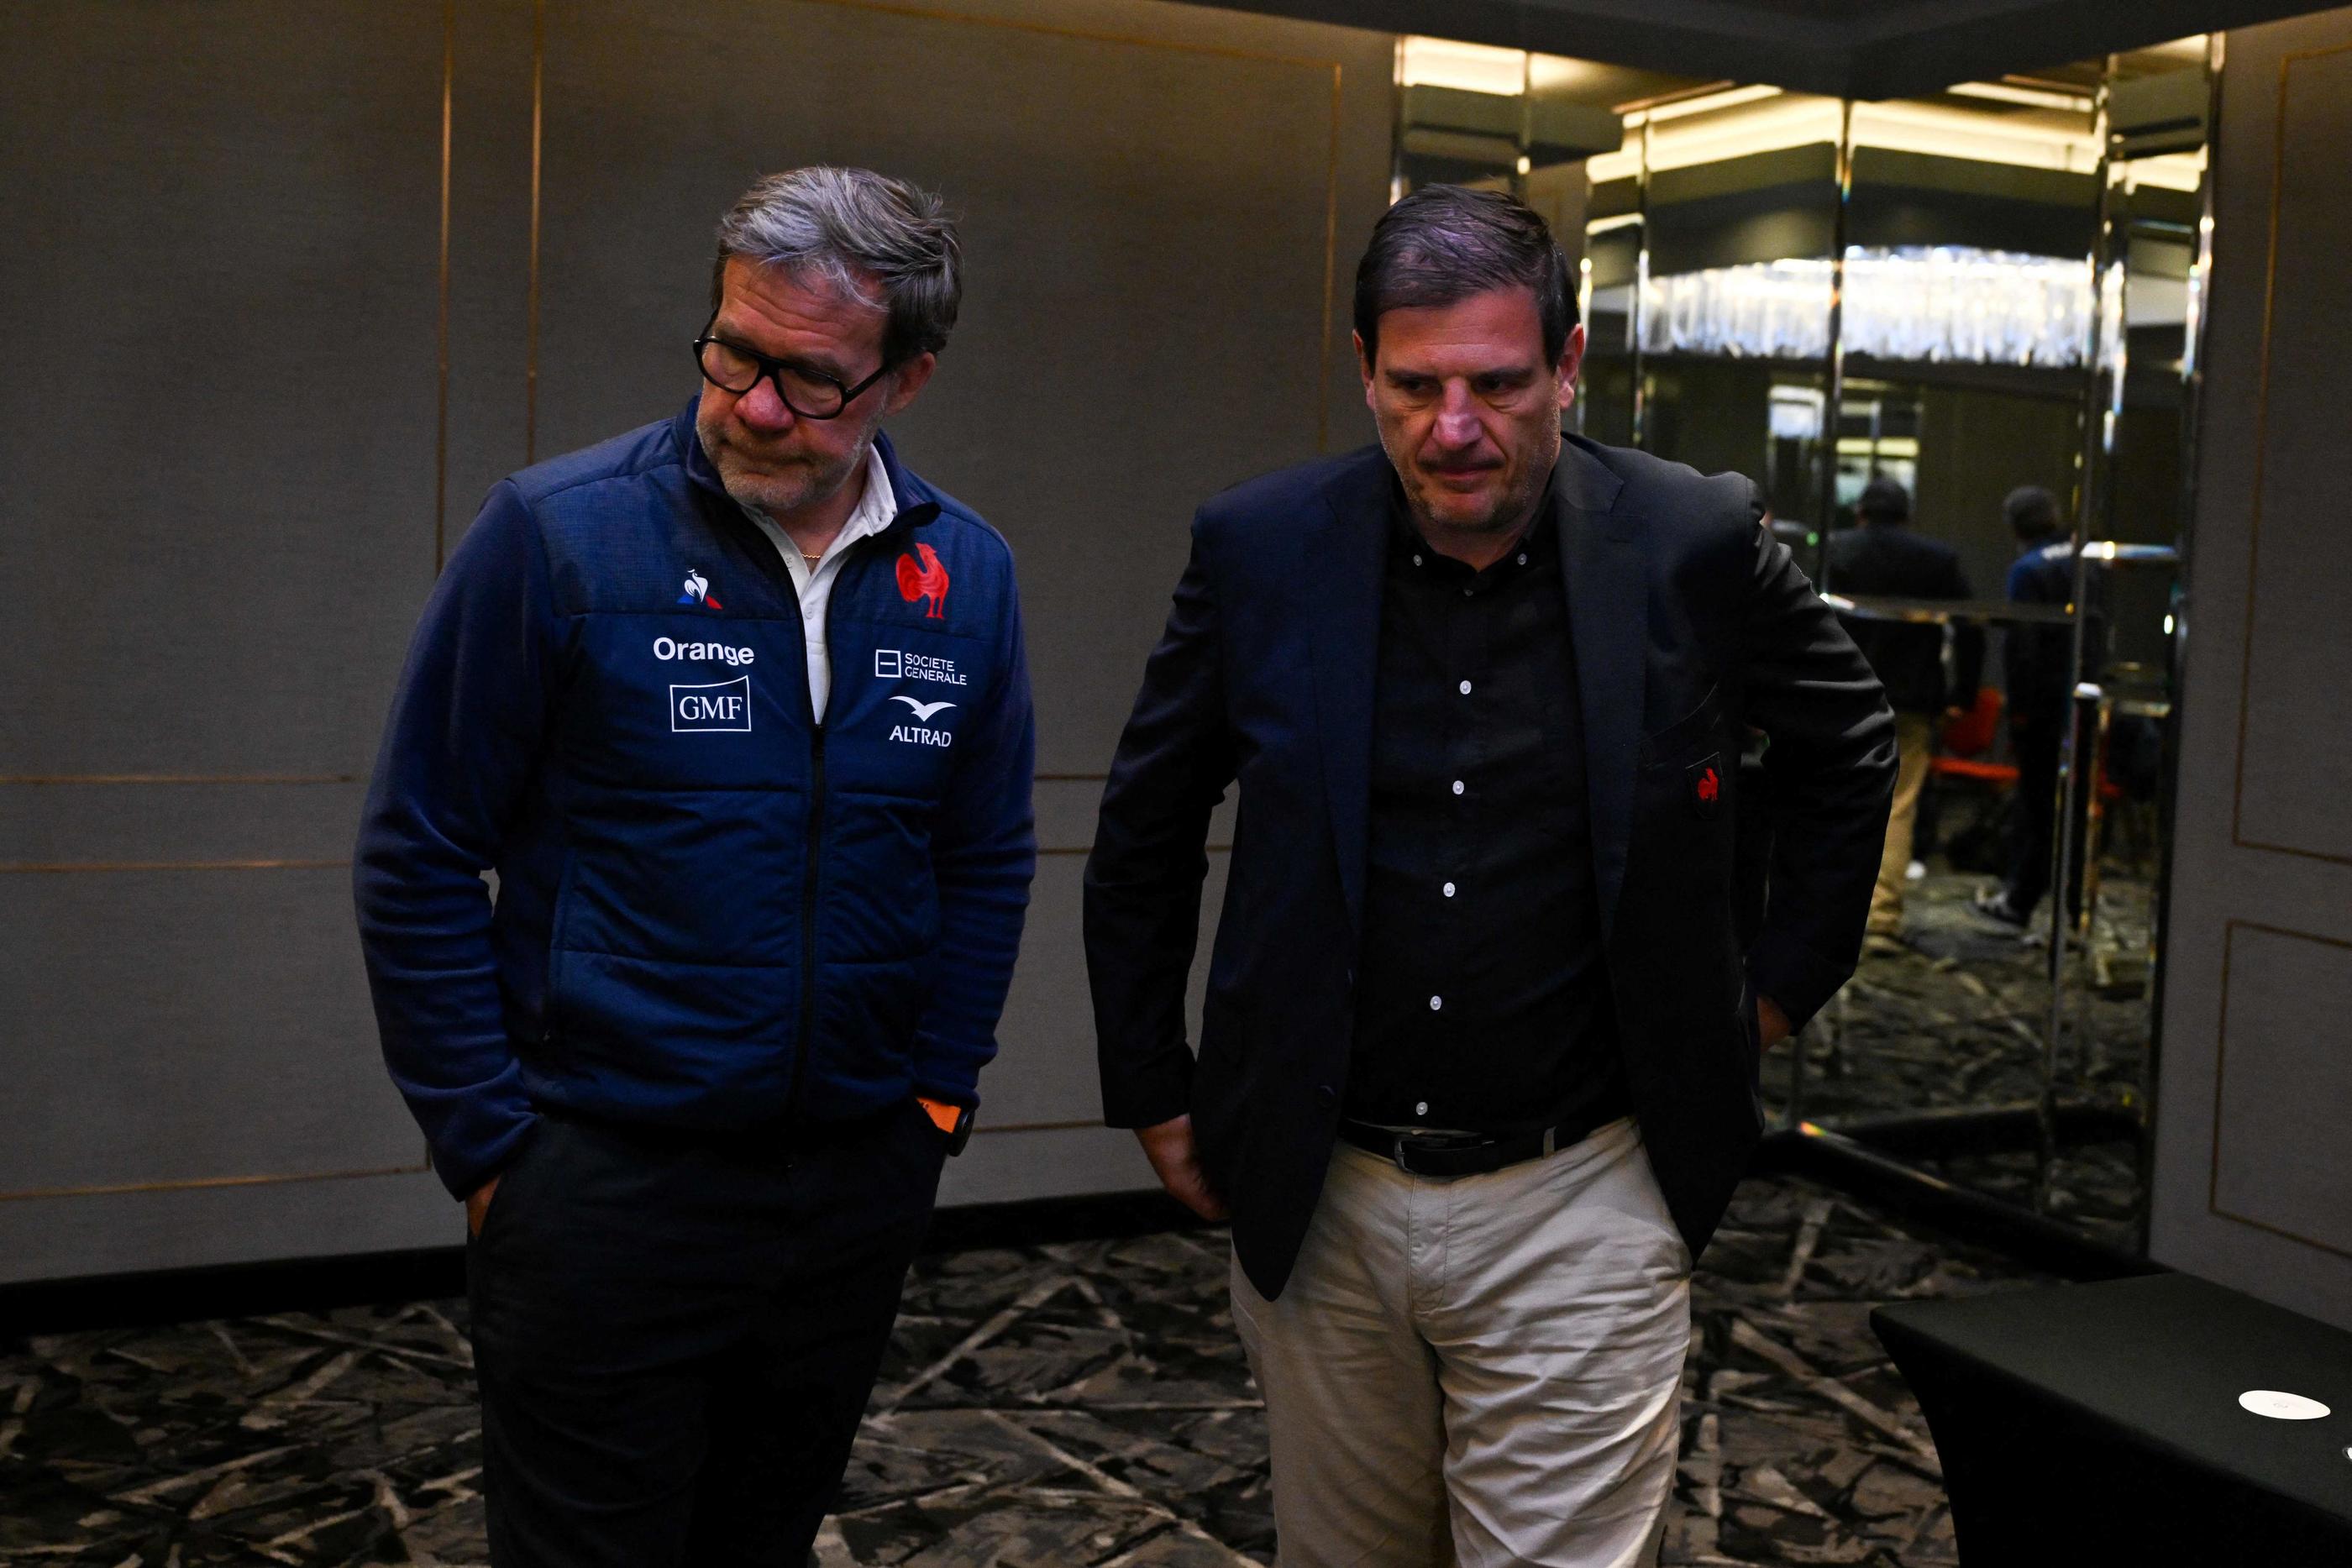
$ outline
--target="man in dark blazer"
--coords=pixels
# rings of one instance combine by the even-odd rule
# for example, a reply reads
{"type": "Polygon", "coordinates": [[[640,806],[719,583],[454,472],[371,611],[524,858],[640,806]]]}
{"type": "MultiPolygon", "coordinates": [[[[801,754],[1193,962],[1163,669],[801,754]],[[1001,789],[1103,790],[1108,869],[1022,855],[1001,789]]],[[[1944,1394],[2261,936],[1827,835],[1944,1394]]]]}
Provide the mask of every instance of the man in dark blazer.
{"type": "Polygon", "coordinates": [[[1628,1563],[1654,1552],[1674,1469],[1677,1385],[1689,1341],[1687,1278],[1760,1133],[1758,1054],[1817,1009],[1852,972],[1895,768],[1891,717],[1867,665],[1767,527],[1751,485],[1560,434],[1582,347],[1562,256],[1538,215],[1510,197],[1437,186],[1411,194],[1381,219],[1359,271],[1354,306],[1360,361],[1382,445],[1254,480],[1209,501],[1109,778],[1086,882],[1086,928],[1108,1122],[1135,1129],[1168,1189],[1202,1214],[1234,1220],[1234,1311],[1267,1402],[1277,1527],[1285,1563],[1628,1563]],[[1744,950],[1735,932],[1734,824],[1743,740],[1763,731],[1779,837],[1764,925],[1744,950]],[[1241,786],[1197,1061],[1184,1028],[1211,810],[1241,786]]]}
{"type": "MultiPolygon", "coordinates": [[[[1904,899],[1922,794],[1933,756],[1935,727],[1975,702],[1983,658],[1983,629],[1970,621],[1952,623],[1953,676],[1948,683],[1945,664],[1946,627],[1926,622],[1856,618],[1843,623],[1881,682],[1895,715],[1898,771],[1879,870],[1866,924],[1866,944],[1881,953],[1900,950],[1904,899]]],[[[1857,502],[1858,527],[1832,534],[1828,547],[1827,586],[1835,594],[1966,601],[1974,596],[1952,546],[1916,531],[1911,522],[1911,497],[1900,482],[1882,474],[1868,480],[1857,502]]]]}

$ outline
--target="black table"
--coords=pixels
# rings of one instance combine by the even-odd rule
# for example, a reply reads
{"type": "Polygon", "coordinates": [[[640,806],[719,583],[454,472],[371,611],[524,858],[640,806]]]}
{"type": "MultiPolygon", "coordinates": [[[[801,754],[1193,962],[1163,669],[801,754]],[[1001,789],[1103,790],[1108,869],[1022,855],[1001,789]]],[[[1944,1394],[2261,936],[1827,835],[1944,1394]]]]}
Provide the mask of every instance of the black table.
{"type": "Polygon", "coordinates": [[[1897,1303],[1873,1312],[1871,1324],[1919,1399],[1942,1459],[1959,1551],[1968,1568],[2020,1568],[2023,1565],[2189,1564],[2217,1568],[2352,1568],[2352,1334],[2190,1276],[2168,1274],[2086,1285],[1998,1292],[1965,1300],[1897,1303]],[[2239,1395],[2256,1388],[2299,1394],[2331,1407],[2329,1416],[2296,1422],[2266,1418],[2241,1408],[2239,1395]]]}

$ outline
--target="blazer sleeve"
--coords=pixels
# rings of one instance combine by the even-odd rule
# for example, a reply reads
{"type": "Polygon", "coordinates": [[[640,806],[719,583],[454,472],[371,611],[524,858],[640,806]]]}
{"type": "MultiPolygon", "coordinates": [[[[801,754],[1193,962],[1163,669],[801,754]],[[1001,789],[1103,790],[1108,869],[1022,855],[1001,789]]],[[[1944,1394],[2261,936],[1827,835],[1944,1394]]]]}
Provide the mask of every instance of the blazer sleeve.
{"type": "Polygon", "coordinates": [[[1748,721],[1769,737],[1763,760],[1777,816],[1765,918],[1747,956],[1752,985],[1801,1026],[1832,997],[1853,971],[1880,860],[1896,768],[1894,719],[1879,681],[1836,618],[1769,528],[1758,528],[1741,633],[1748,721]]]}
{"type": "Polygon", "coordinates": [[[1238,769],[1221,673],[1220,621],[1201,517],[1195,517],[1191,559],[1176,589],[1164,634],[1147,663],[1143,683],[1111,766],[1084,882],[1084,937],[1095,1016],[1105,1118],[1112,1127],[1147,1127],[1187,1113],[1193,1062],[1185,1030],[1185,993],[1197,942],[1209,817],[1238,769]]]}

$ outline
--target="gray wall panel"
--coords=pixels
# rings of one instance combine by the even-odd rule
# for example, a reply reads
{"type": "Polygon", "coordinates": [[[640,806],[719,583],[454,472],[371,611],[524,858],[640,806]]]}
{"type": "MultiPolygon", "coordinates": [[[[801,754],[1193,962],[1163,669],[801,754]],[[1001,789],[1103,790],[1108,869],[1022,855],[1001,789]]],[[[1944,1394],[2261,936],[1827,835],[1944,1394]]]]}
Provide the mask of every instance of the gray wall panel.
{"type": "Polygon", "coordinates": [[[1111,1192],[1153,1189],[1158,1184],[1135,1139],[1128,1133],[1095,1126],[989,1133],[978,1130],[962,1157],[948,1164],[939,1196],[941,1206],[1010,1201],[1111,1192]]]}
{"type": "Polygon", "coordinates": [[[340,1256],[458,1244],[463,1239],[463,1220],[436,1179],[427,1173],[179,1188],[163,1191],[0,1202],[0,1284],[314,1256],[340,1256]]]}
{"type": "Polygon", "coordinates": [[[1041,847],[1082,850],[1090,847],[1105,782],[1104,777],[1100,773],[1075,776],[1049,775],[1039,779],[1033,788],[1037,837],[1041,847]]]}
{"type": "Polygon", "coordinates": [[[373,679],[411,603],[376,589],[400,564],[401,527],[432,509],[434,478],[441,31],[436,8],[229,0],[212,5],[17,5],[0,10],[0,188],[16,241],[0,248],[0,305],[11,364],[0,398],[0,464],[7,472],[0,572],[11,596],[0,658],[0,771],[48,773],[348,771],[373,748],[374,717],[349,699],[373,679]]]}
{"type": "Polygon", "coordinates": [[[295,782],[130,783],[102,786],[44,785],[0,786],[0,865],[69,865],[270,860],[341,860],[349,854],[364,784],[358,776],[317,776],[295,782]]]}
{"type": "MultiPolygon", "coordinates": [[[[1081,853],[1047,853],[1040,861],[1021,962],[999,1033],[1000,1055],[982,1078],[982,1125],[998,1126],[1079,1120],[1099,1123],[1101,1105],[1081,934],[1080,905],[1081,853]]],[[[1192,1039],[1197,1040],[1208,947],[1224,890],[1229,855],[1211,852],[1203,891],[1202,961],[1195,966],[1187,1010],[1192,1039]]]]}
{"type": "Polygon", "coordinates": [[[2266,363],[2257,407],[2252,601],[2260,607],[2251,624],[2239,833],[2249,841],[2352,861],[2352,723],[2313,723],[2314,715],[2340,714],[2343,694],[2352,689],[2352,638],[2344,634],[2346,596],[2352,584],[2352,531],[2345,517],[2343,455],[2352,451],[2352,398],[2320,392],[2345,384],[2343,356],[2352,341],[2352,291],[2344,287],[2346,246],[2352,242],[2352,51],[2296,59],[2286,78],[2282,113],[2284,162],[2274,173],[2275,219],[2263,349],[2266,363]]]}
{"type": "MultiPolygon", "coordinates": [[[[452,39],[448,408],[442,530],[444,549],[455,546],[491,485],[532,459],[530,333],[532,271],[531,142],[533,121],[532,0],[458,0],[452,39]]],[[[437,567],[432,517],[418,516],[410,550],[413,603],[420,607],[437,567]]]]}
{"type": "Polygon", "coordinates": [[[2225,936],[2228,982],[2217,1071],[2214,1172],[2210,1200],[2215,1210],[2352,1258],[2352,1161],[2342,1156],[2344,1109],[2352,1105],[2352,1054],[2340,1050],[2311,1051],[2305,1042],[2313,1019],[2352,1019],[2352,946],[2234,922],[2225,936]]]}
{"type": "Polygon", "coordinates": [[[2298,416],[2263,434],[2262,408],[2352,406],[2352,319],[2340,310],[2340,271],[2305,266],[2300,257],[2352,246],[2352,207],[2310,162],[2336,155],[2321,137],[2341,108],[2341,62],[2352,57],[2352,10],[2230,34],[2215,170],[2215,252],[2192,537],[2193,562],[2166,966],[2150,1247],[2157,1260],[2352,1328],[2352,1264],[2336,1227],[2307,1228],[2310,1208],[2352,1182],[2352,1150],[2336,1125],[2314,1127],[2310,1112],[2324,1106],[2339,1124],[2346,1027],[2338,971],[2309,958],[2352,942],[2352,862],[2258,839],[2255,824],[2326,833],[2341,819],[2320,812],[2299,825],[2277,815],[2295,791],[2347,733],[2336,693],[2307,690],[2301,671],[2338,667],[2352,651],[2352,623],[2313,609],[2341,586],[2305,565],[2274,573],[2274,529],[2325,551],[2342,532],[2340,505],[2322,505],[2340,478],[2342,442],[2323,421],[2298,416]],[[2267,655],[2273,616],[2301,639],[2291,662],[2267,655]],[[2286,346],[2279,322],[2323,340],[2286,346]],[[2340,102],[2332,108],[2308,89],[2325,78],[2340,102]],[[2284,247],[2273,290],[2273,223],[2284,247]],[[2282,1103],[2297,1082],[2307,1089],[2303,1105],[2282,1103]],[[2279,366],[2292,358],[2298,379],[2281,381],[2279,366]]]}
{"type": "Polygon", "coordinates": [[[0,928],[10,932],[8,1090],[0,1147],[0,1192],[417,1166],[424,1141],[400,1108],[373,1043],[373,1019],[350,930],[348,873],[340,861],[321,869],[121,872],[0,875],[0,928]]]}
{"type": "Polygon", "coordinates": [[[1024,939],[1023,956],[999,1030],[1000,1053],[982,1079],[984,1124],[997,1127],[1076,1122],[1100,1123],[1100,1103],[1092,1069],[1092,1031],[1085,1024],[1086,974],[1080,942],[1080,882],[1083,854],[1048,852],[1041,857],[1024,939]]]}

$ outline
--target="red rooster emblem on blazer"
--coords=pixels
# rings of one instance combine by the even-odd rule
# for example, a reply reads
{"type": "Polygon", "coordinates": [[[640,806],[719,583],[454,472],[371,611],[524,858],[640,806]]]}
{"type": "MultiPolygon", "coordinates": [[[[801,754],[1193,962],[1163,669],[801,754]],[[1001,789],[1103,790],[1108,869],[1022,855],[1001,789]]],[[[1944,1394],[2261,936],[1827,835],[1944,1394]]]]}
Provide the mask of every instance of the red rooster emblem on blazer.
{"type": "Polygon", "coordinates": [[[950,589],[950,579],[947,571],[929,544],[917,543],[915,549],[920,559],[919,567],[914,557],[901,555],[897,561],[897,581],[903,599],[909,602],[921,599],[929,600],[926,619],[943,618],[944,602],[950,589]]]}

